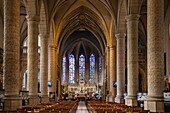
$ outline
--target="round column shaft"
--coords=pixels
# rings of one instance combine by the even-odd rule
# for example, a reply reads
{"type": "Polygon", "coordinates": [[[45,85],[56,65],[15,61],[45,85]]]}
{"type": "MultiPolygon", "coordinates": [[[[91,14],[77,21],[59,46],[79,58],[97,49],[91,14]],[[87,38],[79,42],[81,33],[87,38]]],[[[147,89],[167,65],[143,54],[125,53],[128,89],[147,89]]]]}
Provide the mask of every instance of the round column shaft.
{"type": "Polygon", "coordinates": [[[4,0],[4,57],[3,61],[4,65],[3,70],[4,81],[5,97],[4,109],[7,110],[15,110],[22,105],[21,100],[19,97],[19,90],[20,66],[20,62],[19,58],[20,52],[20,20],[20,0],[4,0]]]}
{"type": "Polygon", "coordinates": [[[110,92],[109,96],[110,94],[109,101],[114,102],[115,101],[116,93],[116,89],[113,85],[113,82],[116,81],[116,50],[115,45],[114,47],[110,47],[110,92]]]}
{"type": "Polygon", "coordinates": [[[39,103],[38,92],[38,56],[39,58],[38,49],[38,30],[39,20],[39,16],[33,16],[33,17],[28,15],[27,17],[28,29],[28,37],[27,41],[28,45],[27,62],[28,78],[27,86],[29,93],[29,104],[31,105],[35,105],[39,103]]]}
{"type": "Polygon", "coordinates": [[[138,29],[139,15],[130,15],[126,17],[127,23],[127,63],[128,79],[128,95],[126,99],[126,105],[133,106],[137,106],[137,100],[138,84],[138,29]]]}
{"type": "Polygon", "coordinates": [[[52,95],[54,94],[55,96],[56,92],[56,46],[52,46],[51,44],[49,52],[49,73],[48,80],[52,82],[52,86],[47,88],[49,89],[48,90],[49,94],[53,94],[52,95]]]}
{"type": "Polygon", "coordinates": [[[123,34],[118,34],[116,35],[117,41],[117,91],[116,100],[114,100],[118,103],[124,103],[124,98],[123,96],[125,95],[123,95],[125,91],[125,35],[123,34]]]}
{"type": "Polygon", "coordinates": [[[47,88],[48,80],[48,35],[44,34],[41,34],[40,37],[41,41],[41,45],[40,60],[40,81],[41,97],[42,97],[41,100],[42,98],[41,102],[47,102],[49,101],[47,88]]]}
{"type": "Polygon", "coordinates": [[[107,72],[106,81],[107,81],[106,84],[107,88],[106,93],[106,97],[107,97],[106,101],[109,101],[109,97],[110,87],[110,62],[109,64],[110,58],[110,49],[111,48],[107,47],[107,61],[106,66],[107,64],[107,69],[106,74],[107,72]]]}
{"type": "Polygon", "coordinates": [[[148,95],[146,100],[144,103],[144,107],[152,112],[164,112],[164,102],[163,98],[164,80],[164,50],[163,41],[164,36],[163,32],[164,12],[164,0],[148,0],[147,11],[148,16],[147,17],[147,23],[148,21],[147,28],[147,51],[147,61],[148,79],[148,95]]]}

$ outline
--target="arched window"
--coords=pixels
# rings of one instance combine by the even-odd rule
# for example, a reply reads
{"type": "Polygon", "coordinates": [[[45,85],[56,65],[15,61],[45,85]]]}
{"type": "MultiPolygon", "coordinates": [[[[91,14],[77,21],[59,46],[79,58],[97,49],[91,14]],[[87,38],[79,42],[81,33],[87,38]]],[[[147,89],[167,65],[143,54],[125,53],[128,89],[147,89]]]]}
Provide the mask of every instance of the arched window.
{"type": "Polygon", "coordinates": [[[90,84],[94,84],[95,76],[95,56],[92,54],[90,57],[90,84]]]}
{"type": "MultiPolygon", "coordinates": [[[[28,42],[28,37],[26,37],[23,42],[22,47],[23,45],[23,53],[27,53],[27,48],[28,44],[27,40],[28,42]]],[[[41,45],[40,39],[40,35],[38,35],[38,47],[42,46],[41,45]]],[[[40,53],[40,49],[38,49],[38,53],[40,53]]]]}
{"type": "Polygon", "coordinates": [[[66,82],[66,56],[64,55],[62,63],[62,83],[65,84],[66,82]]]}
{"type": "Polygon", "coordinates": [[[85,59],[84,55],[80,55],[79,60],[79,82],[84,82],[85,80],[84,81],[85,75],[85,59]]]}
{"type": "Polygon", "coordinates": [[[100,55],[99,57],[99,83],[101,83],[102,77],[102,59],[100,55]]]}
{"type": "Polygon", "coordinates": [[[73,54],[72,53],[69,57],[69,82],[70,84],[74,84],[75,82],[75,58],[73,54]]]}
{"type": "Polygon", "coordinates": [[[23,43],[23,47],[27,47],[27,39],[26,37],[23,43]]]}
{"type": "Polygon", "coordinates": [[[25,89],[27,88],[27,75],[28,71],[27,70],[24,72],[23,79],[22,88],[25,89]]]}

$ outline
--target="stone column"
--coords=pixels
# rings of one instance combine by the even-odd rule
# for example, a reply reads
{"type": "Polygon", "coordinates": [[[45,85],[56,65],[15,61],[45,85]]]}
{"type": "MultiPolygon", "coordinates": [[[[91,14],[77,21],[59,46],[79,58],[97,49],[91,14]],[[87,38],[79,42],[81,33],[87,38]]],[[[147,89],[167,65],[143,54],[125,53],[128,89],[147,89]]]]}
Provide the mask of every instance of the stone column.
{"type": "Polygon", "coordinates": [[[109,101],[109,97],[110,85],[110,62],[109,64],[110,58],[110,49],[111,48],[107,47],[107,51],[106,54],[107,52],[106,63],[107,67],[106,74],[107,74],[106,79],[106,84],[103,84],[107,86],[106,89],[106,97],[107,97],[106,101],[109,101]]]}
{"type": "Polygon", "coordinates": [[[22,106],[21,100],[19,97],[19,86],[20,68],[20,62],[19,58],[20,54],[20,20],[20,0],[4,0],[4,57],[3,61],[4,65],[3,69],[4,79],[5,97],[4,109],[7,110],[15,110],[19,107],[22,106]]]}
{"type": "Polygon", "coordinates": [[[149,110],[152,112],[164,112],[164,102],[163,98],[164,80],[164,51],[163,40],[164,36],[163,32],[164,12],[164,1],[162,0],[148,0],[148,8],[147,12],[148,16],[147,20],[148,24],[147,28],[148,32],[147,41],[147,53],[148,57],[147,61],[148,79],[148,95],[146,100],[144,103],[144,105],[145,109],[149,110]]]}
{"type": "Polygon", "coordinates": [[[99,88],[98,90],[99,84],[99,79],[98,81],[99,76],[98,78],[99,74],[99,67],[98,63],[99,59],[98,60],[98,55],[96,55],[95,58],[95,81],[97,88],[96,89],[98,92],[99,88]]]}
{"type": "MultiPolygon", "coordinates": [[[[62,59],[63,59],[63,57],[62,58],[60,58],[59,54],[56,52],[56,68],[55,68],[55,71],[56,71],[56,93],[57,95],[56,95],[57,97],[56,98],[58,100],[60,99],[60,96],[61,94],[60,94],[60,90],[61,88],[59,88],[59,85],[60,85],[60,87],[61,87],[61,78],[62,78],[62,74],[59,73],[62,72],[62,68],[60,67],[62,65],[62,59]],[[61,75],[61,77],[59,75],[61,75]],[[61,68],[61,71],[60,71],[61,68]],[[61,59],[61,60],[60,59],[61,59]]],[[[58,50],[57,50],[58,51],[58,50]]]]}
{"type": "Polygon", "coordinates": [[[111,46],[113,47],[110,47],[110,63],[109,61],[110,65],[110,92],[109,96],[110,94],[109,101],[114,102],[115,101],[116,93],[116,89],[117,88],[113,87],[113,82],[116,81],[116,50],[115,46],[111,46]]]}
{"type": "MultiPolygon", "coordinates": [[[[79,58],[77,57],[75,57],[75,82],[78,86],[79,84],[79,58]]],[[[75,56],[77,56],[76,54],[75,56]]]]}
{"type": "Polygon", "coordinates": [[[48,82],[48,39],[49,35],[45,34],[41,34],[40,36],[41,42],[40,61],[40,82],[41,96],[41,100],[42,98],[41,102],[47,102],[49,101],[47,88],[48,82]]]}
{"type": "Polygon", "coordinates": [[[125,91],[125,35],[123,34],[118,34],[116,35],[117,41],[117,93],[115,101],[118,103],[124,103],[124,95],[123,95],[125,91]]]}
{"type": "Polygon", "coordinates": [[[61,98],[61,80],[62,79],[58,78],[58,91],[57,100],[60,100],[61,98]]]}
{"type": "Polygon", "coordinates": [[[67,80],[65,87],[65,91],[68,91],[68,85],[70,85],[69,78],[69,63],[70,65],[69,60],[69,56],[66,56],[66,82],[67,80]]]}
{"type": "Polygon", "coordinates": [[[90,74],[90,66],[89,55],[87,55],[86,59],[85,63],[86,61],[85,66],[86,73],[85,77],[86,79],[85,80],[87,85],[89,86],[90,74]]]}
{"type": "Polygon", "coordinates": [[[127,69],[128,75],[128,95],[126,99],[126,105],[133,106],[137,106],[137,100],[138,84],[138,72],[139,74],[138,69],[138,29],[139,15],[129,15],[126,17],[127,23],[127,67],[128,71],[127,69]]]}
{"type": "MultiPolygon", "coordinates": [[[[101,85],[103,86],[104,85],[104,81],[106,81],[106,61],[105,63],[106,59],[102,54],[101,58],[102,62],[102,66],[101,79],[101,85]]],[[[105,88],[105,90],[106,90],[106,89],[105,88]]]]}
{"type": "Polygon", "coordinates": [[[106,61],[106,58],[104,56],[100,56],[102,57],[102,74],[101,78],[102,76],[101,80],[101,84],[102,88],[101,89],[103,96],[102,95],[102,100],[109,101],[106,99],[107,95],[107,86],[108,88],[107,81],[108,83],[106,76],[107,75],[106,71],[107,67],[106,69],[106,63],[108,63],[104,61],[106,61]]]}
{"type": "Polygon", "coordinates": [[[38,58],[39,56],[38,51],[38,36],[39,28],[38,30],[39,20],[39,16],[29,16],[28,14],[27,18],[28,28],[28,39],[27,41],[28,45],[27,62],[28,78],[27,86],[29,93],[29,104],[31,105],[35,105],[39,103],[40,102],[38,96],[38,61],[39,63],[38,58]]]}
{"type": "Polygon", "coordinates": [[[49,72],[48,81],[51,81],[52,82],[52,86],[47,88],[49,89],[48,90],[49,94],[51,93],[56,94],[56,69],[55,71],[56,67],[56,46],[50,45],[50,51],[49,49],[50,52],[49,57],[50,55],[49,62],[49,70],[50,68],[49,72]]]}

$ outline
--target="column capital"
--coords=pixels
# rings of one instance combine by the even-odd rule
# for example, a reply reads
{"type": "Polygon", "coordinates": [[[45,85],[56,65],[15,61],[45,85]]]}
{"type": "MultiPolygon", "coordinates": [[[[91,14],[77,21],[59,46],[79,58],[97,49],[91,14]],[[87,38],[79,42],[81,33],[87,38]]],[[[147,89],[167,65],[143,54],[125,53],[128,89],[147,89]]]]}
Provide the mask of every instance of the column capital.
{"type": "Polygon", "coordinates": [[[57,50],[57,46],[50,45],[49,47],[52,49],[57,50]]]}
{"type": "Polygon", "coordinates": [[[141,15],[136,14],[133,14],[129,15],[125,17],[126,19],[126,21],[134,21],[139,20],[140,16],[141,15]]]}
{"type": "Polygon", "coordinates": [[[115,35],[116,39],[125,38],[126,34],[124,33],[119,33],[115,35]]]}
{"type": "Polygon", "coordinates": [[[39,22],[40,20],[40,16],[27,15],[27,17],[26,15],[27,21],[34,21],[39,22]]]}
{"type": "Polygon", "coordinates": [[[108,46],[108,49],[115,49],[117,47],[115,46],[108,46]]]}

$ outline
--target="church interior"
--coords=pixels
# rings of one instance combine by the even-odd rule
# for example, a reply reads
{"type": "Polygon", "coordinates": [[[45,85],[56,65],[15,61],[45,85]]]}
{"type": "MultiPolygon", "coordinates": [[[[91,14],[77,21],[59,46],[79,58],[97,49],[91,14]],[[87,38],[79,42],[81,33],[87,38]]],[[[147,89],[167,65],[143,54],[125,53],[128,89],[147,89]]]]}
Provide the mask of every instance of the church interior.
{"type": "Polygon", "coordinates": [[[141,110],[136,112],[170,112],[170,31],[170,0],[0,0],[0,111],[20,110],[35,106],[34,112],[41,112],[46,113],[54,111],[58,113],[117,113],[119,108],[124,109],[123,113],[129,111],[126,109],[141,110]],[[89,111],[80,111],[85,109],[80,106],[84,106],[89,111]],[[64,111],[66,105],[70,111],[64,111]],[[46,108],[51,109],[45,112],[46,108]]]}

